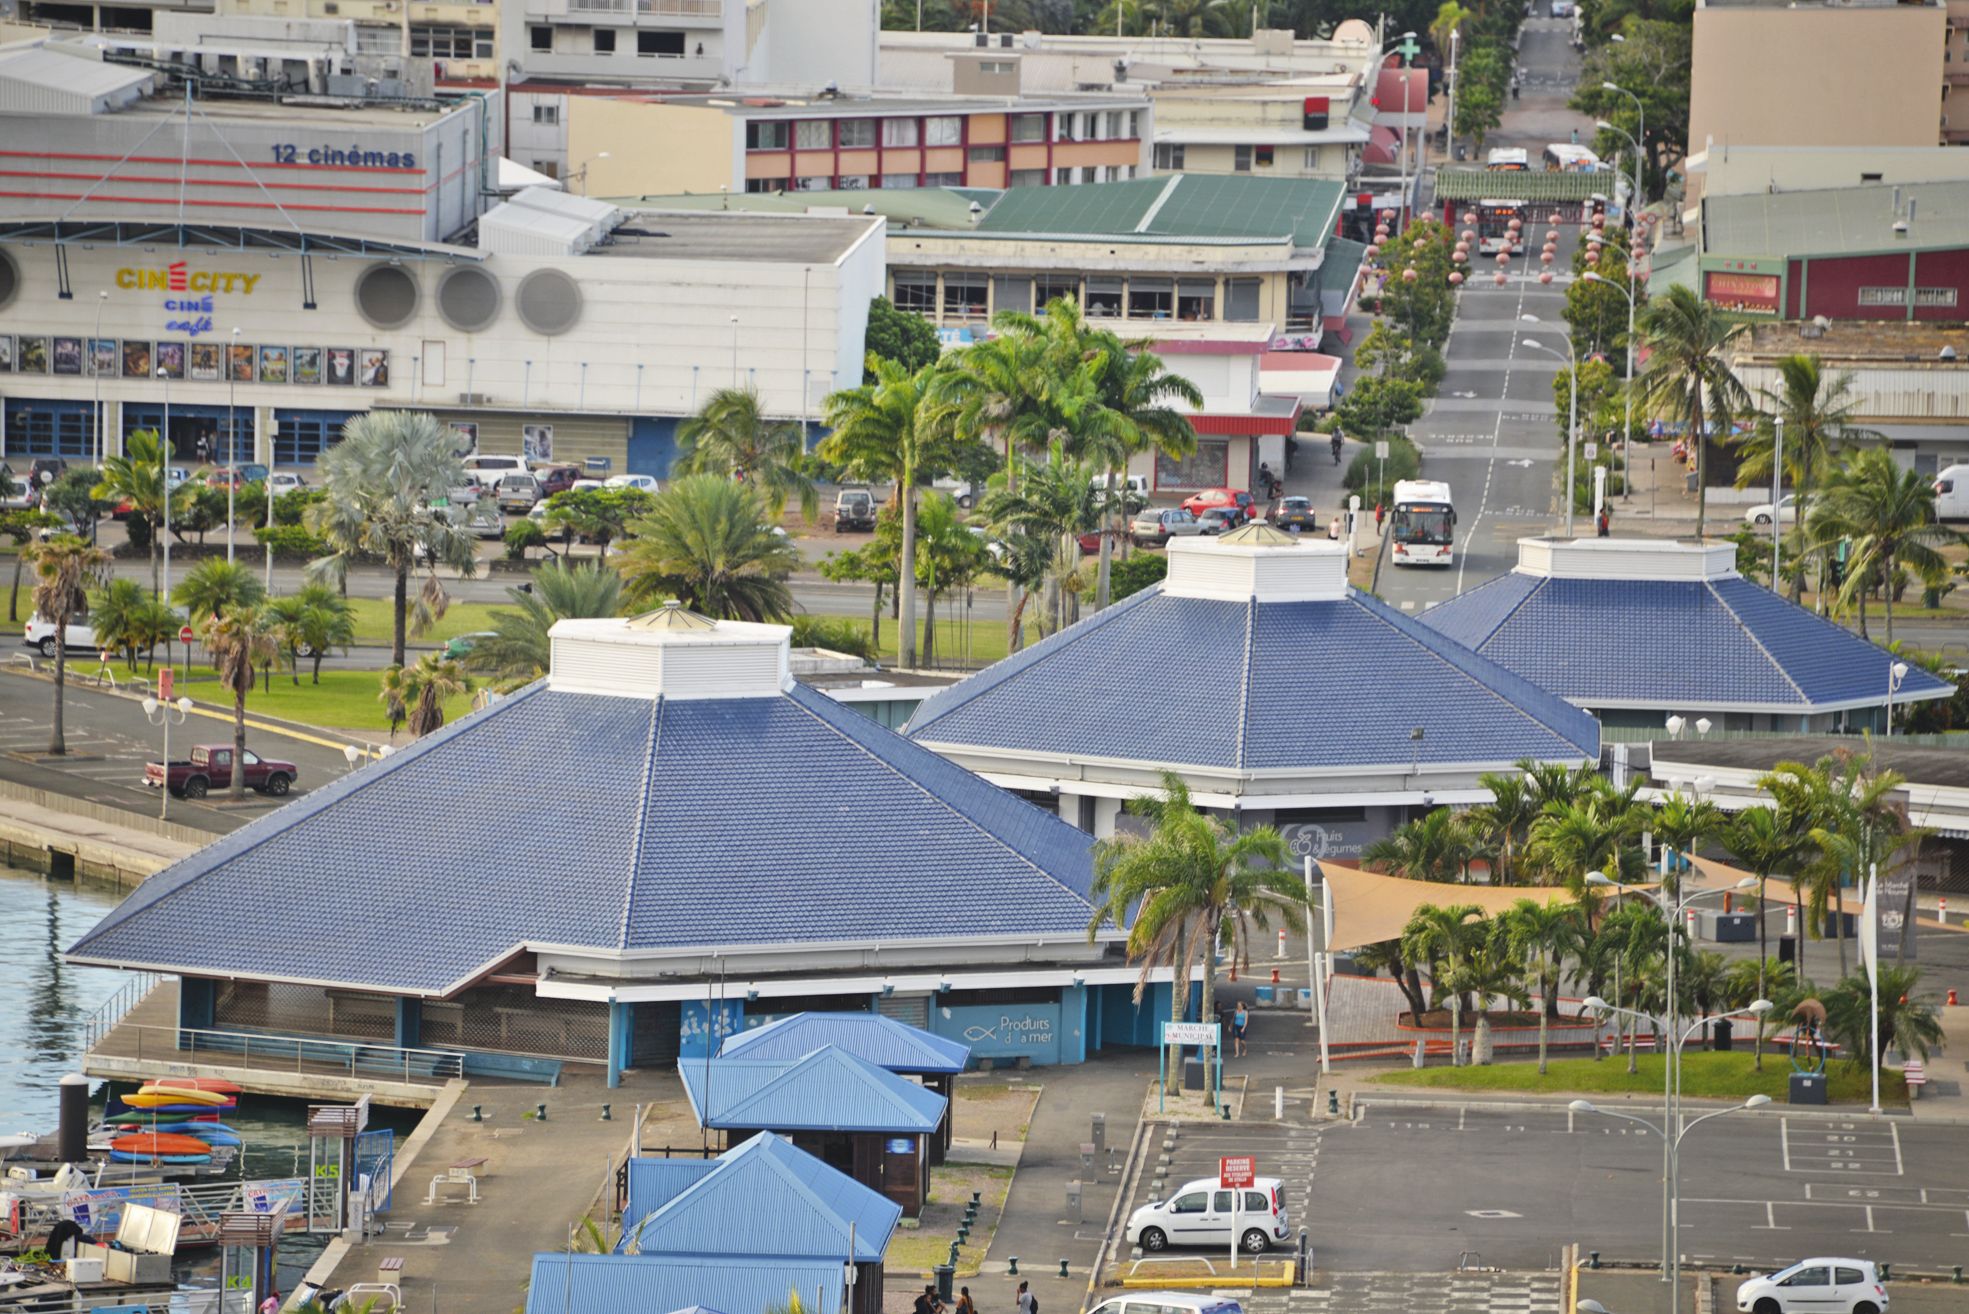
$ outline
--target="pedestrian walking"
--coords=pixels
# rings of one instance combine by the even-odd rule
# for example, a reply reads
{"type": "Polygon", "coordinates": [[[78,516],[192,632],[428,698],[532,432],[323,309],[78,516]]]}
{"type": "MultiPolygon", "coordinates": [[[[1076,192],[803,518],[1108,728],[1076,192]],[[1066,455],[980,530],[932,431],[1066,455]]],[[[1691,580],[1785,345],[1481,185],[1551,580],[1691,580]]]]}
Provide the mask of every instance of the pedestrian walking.
{"type": "Polygon", "coordinates": [[[1028,1282],[1023,1280],[1019,1284],[1017,1291],[1016,1314],[1038,1314],[1038,1302],[1030,1291],[1028,1282]]]}
{"type": "Polygon", "coordinates": [[[1234,1045],[1234,1057],[1244,1057],[1246,1052],[1246,1033],[1249,1020],[1249,1015],[1246,1005],[1240,1001],[1237,1005],[1233,1014],[1233,1025],[1232,1030],[1234,1045]]]}
{"type": "Polygon", "coordinates": [[[1607,509],[1603,506],[1600,510],[1597,517],[1597,536],[1603,538],[1610,537],[1610,515],[1607,509]]]}
{"type": "Polygon", "coordinates": [[[970,1293],[968,1287],[961,1287],[954,1314],[977,1314],[976,1306],[970,1293]]]}

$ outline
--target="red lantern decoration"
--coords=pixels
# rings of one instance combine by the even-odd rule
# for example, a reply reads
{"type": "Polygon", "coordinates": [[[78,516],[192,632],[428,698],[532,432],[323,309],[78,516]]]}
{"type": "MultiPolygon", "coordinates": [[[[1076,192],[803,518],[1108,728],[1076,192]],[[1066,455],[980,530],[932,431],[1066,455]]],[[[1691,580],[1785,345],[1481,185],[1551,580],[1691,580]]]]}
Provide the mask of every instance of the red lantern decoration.
{"type": "Polygon", "coordinates": [[[1364,250],[1364,254],[1365,258],[1371,261],[1380,255],[1380,247],[1370,244],[1364,250]]]}
{"type": "Polygon", "coordinates": [[[1500,252],[1496,258],[1497,264],[1501,267],[1509,266],[1510,256],[1508,252],[1500,252]]]}
{"type": "Polygon", "coordinates": [[[1546,242],[1549,244],[1556,244],[1560,237],[1560,232],[1555,228],[1551,228],[1546,235],[1546,242]]]}
{"type": "Polygon", "coordinates": [[[1404,282],[1412,283],[1416,281],[1418,277],[1417,271],[1413,267],[1402,270],[1402,277],[1404,282]]]}
{"type": "Polygon", "coordinates": [[[1477,221],[1477,217],[1474,211],[1466,211],[1462,217],[1465,225],[1474,225],[1477,221]]]}
{"type": "Polygon", "coordinates": [[[1464,279],[1464,275],[1459,271],[1452,271],[1448,276],[1448,282],[1453,286],[1457,286],[1463,283],[1464,279]]]}
{"type": "Polygon", "coordinates": [[[1542,264],[1549,266],[1554,261],[1554,254],[1549,251],[1541,253],[1540,259],[1542,264]]]}
{"type": "Polygon", "coordinates": [[[1477,233],[1472,229],[1466,229],[1460,233],[1460,240],[1465,243],[1470,243],[1476,241],[1477,237],[1477,233]]]}
{"type": "Polygon", "coordinates": [[[1515,234],[1519,232],[1523,226],[1522,220],[1518,218],[1514,217],[1507,223],[1507,228],[1510,233],[1515,234]]]}
{"type": "Polygon", "coordinates": [[[1494,279],[1496,286],[1501,287],[1505,286],[1507,282],[1507,276],[1502,271],[1496,274],[1494,279]]]}
{"type": "Polygon", "coordinates": [[[1552,283],[1553,279],[1552,271],[1546,270],[1539,275],[1539,283],[1548,285],[1552,283]]]}

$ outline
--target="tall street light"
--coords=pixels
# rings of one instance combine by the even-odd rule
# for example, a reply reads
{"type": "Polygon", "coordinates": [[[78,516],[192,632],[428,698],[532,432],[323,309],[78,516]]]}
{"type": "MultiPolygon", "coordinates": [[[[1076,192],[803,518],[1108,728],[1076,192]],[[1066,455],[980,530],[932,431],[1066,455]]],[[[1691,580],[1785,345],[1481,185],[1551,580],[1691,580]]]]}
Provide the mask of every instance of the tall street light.
{"type": "Polygon", "coordinates": [[[162,492],[162,595],[168,605],[171,591],[170,568],[170,512],[174,491],[171,481],[173,453],[170,432],[169,376],[160,364],[155,372],[163,387],[163,417],[160,450],[162,492]]]}
{"type": "Polygon", "coordinates": [[[1404,62],[1401,70],[1403,85],[1403,99],[1398,162],[1400,187],[1397,224],[1397,230],[1405,229],[1408,212],[1408,119],[1410,100],[1409,64],[1416,50],[1414,45],[1416,33],[1410,29],[1393,40],[1383,42],[1375,59],[1377,88],[1380,72],[1383,68],[1382,59],[1390,48],[1400,47],[1404,62]]]}
{"type": "MultiPolygon", "coordinates": [[[[229,396],[228,407],[227,452],[228,479],[227,484],[228,507],[227,542],[227,560],[230,565],[234,560],[236,484],[241,472],[237,456],[236,401],[236,382],[232,365],[234,351],[229,351],[226,358],[226,370],[229,396]]],[[[236,325],[230,332],[235,351],[241,330],[236,325]]]]}
{"type": "Polygon", "coordinates": [[[1897,660],[1890,665],[1888,673],[1886,712],[1886,735],[1891,737],[1893,730],[1893,702],[1895,694],[1909,673],[1909,666],[1904,662],[1897,660]]]}
{"type": "MultiPolygon", "coordinates": [[[[1565,338],[1567,351],[1565,357],[1534,339],[1521,339],[1521,344],[1567,362],[1569,367],[1569,383],[1570,405],[1567,439],[1566,504],[1566,534],[1573,537],[1576,495],[1575,468],[1578,428],[1577,402],[1578,398],[1577,358],[1569,333],[1565,338]]],[[[1536,324],[1541,322],[1537,316],[1526,314],[1520,317],[1525,322],[1536,324]]]]}
{"type": "MultiPolygon", "coordinates": [[[[1641,155],[1642,149],[1640,143],[1645,141],[1645,107],[1640,98],[1634,93],[1610,81],[1603,81],[1602,89],[1620,94],[1633,101],[1637,111],[1639,132],[1629,140],[1635,141],[1637,156],[1641,155]]],[[[1625,38],[1616,35],[1613,40],[1623,42],[1625,38]]],[[[1640,196],[1637,186],[1636,202],[1638,207],[1640,196]]],[[[1644,170],[1644,160],[1640,168],[1644,170]]]]}
{"type": "MultiPolygon", "coordinates": [[[[1635,169],[1630,179],[1630,198],[1628,208],[1630,235],[1634,228],[1633,217],[1638,213],[1641,197],[1642,164],[1639,147],[1632,135],[1610,121],[1602,119],[1596,121],[1596,129],[1620,135],[1634,150],[1635,169]]],[[[1616,166],[1617,178],[1620,172],[1616,166]]]]}
{"type": "Polygon", "coordinates": [[[166,772],[166,782],[160,789],[160,819],[167,818],[170,793],[168,782],[169,752],[169,731],[172,724],[184,724],[194,703],[188,697],[181,697],[174,702],[160,702],[157,698],[147,696],[142,701],[142,707],[146,716],[153,725],[163,726],[164,738],[162,759],[166,772]]]}
{"type": "Polygon", "coordinates": [[[1623,501],[1631,498],[1632,469],[1630,448],[1632,421],[1636,298],[1633,287],[1633,253],[1630,241],[1627,257],[1627,286],[1623,286],[1589,269],[1582,276],[1584,280],[1614,288],[1625,297],[1628,307],[1625,384],[1624,388],[1625,416],[1622,435],[1623,501]]]}

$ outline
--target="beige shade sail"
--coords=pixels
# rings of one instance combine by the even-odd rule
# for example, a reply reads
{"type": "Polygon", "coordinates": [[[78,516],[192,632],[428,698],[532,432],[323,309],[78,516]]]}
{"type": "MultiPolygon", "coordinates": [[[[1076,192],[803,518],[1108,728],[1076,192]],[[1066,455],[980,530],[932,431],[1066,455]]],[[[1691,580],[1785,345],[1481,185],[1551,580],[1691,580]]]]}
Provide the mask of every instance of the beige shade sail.
{"type": "Polygon", "coordinates": [[[1475,905],[1491,916],[1503,912],[1525,898],[1541,904],[1572,901],[1564,887],[1479,885],[1420,881],[1371,872],[1357,867],[1325,860],[1318,863],[1334,908],[1332,950],[1343,951],[1398,938],[1416,910],[1425,906],[1475,905]]]}

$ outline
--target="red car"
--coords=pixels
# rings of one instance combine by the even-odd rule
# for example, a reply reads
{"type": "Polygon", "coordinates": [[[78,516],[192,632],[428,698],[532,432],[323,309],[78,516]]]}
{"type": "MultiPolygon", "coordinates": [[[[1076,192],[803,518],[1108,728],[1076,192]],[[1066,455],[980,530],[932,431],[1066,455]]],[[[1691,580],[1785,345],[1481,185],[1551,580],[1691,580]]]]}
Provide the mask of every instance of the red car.
{"type": "Polygon", "coordinates": [[[553,465],[536,469],[533,473],[541,488],[541,495],[543,499],[556,493],[570,489],[581,476],[581,468],[571,465],[553,465]]]}
{"type": "Polygon", "coordinates": [[[1229,488],[1213,488],[1202,490],[1187,499],[1180,505],[1194,516],[1201,517],[1205,511],[1220,507],[1236,507],[1240,522],[1248,522],[1256,518],[1258,512],[1249,491],[1229,488]]]}

